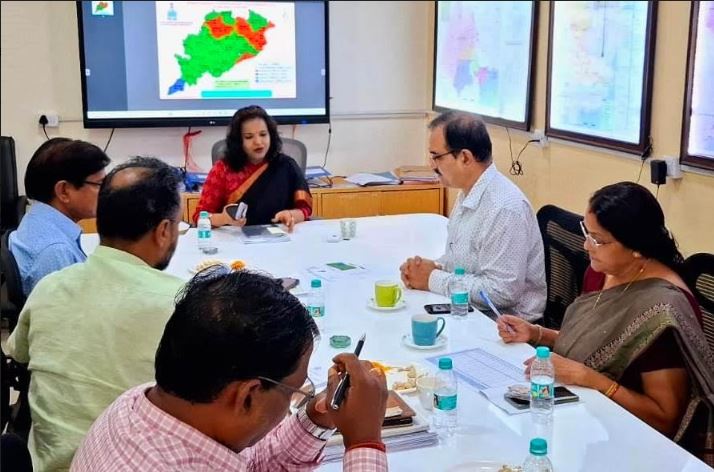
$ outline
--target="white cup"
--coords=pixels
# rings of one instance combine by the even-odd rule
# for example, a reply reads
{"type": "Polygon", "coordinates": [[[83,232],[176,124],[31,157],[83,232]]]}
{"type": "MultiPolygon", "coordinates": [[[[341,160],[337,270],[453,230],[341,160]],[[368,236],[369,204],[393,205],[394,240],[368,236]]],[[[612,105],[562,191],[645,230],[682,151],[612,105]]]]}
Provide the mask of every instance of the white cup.
{"type": "Polygon", "coordinates": [[[429,411],[433,410],[433,400],[434,392],[436,384],[436,378],[432,376],[425,376],[417,379],[416,383],[416,387],[419,395],[419,399],[421,404],[423,408],[429,411]]]}

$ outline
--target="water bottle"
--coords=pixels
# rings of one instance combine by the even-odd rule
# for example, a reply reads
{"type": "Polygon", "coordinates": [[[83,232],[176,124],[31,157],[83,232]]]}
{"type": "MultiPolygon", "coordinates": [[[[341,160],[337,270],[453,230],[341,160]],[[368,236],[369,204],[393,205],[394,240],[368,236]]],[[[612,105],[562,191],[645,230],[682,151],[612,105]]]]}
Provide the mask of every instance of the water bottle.
{"type": "Polygon", "coordinates": [[[536,350],[536,357],[531,365],[530,375],[531,379],[531,394],[530,407],[534,431],[533,436],[542,438],[546,437],[550,439],[552,431],[554,400],[554,369],[551,358],[549,348],[544,346],[539,346],[536,350]]]}
{"type": "Polygon", "coordinates": [[[433,405],[433,416],[434,428],[438,435],[443,439],[447,439],[454,435],[457,424],[457,380],[452,368],[452,359],[447,357],[439,358],[439,370],[436,375],[434,390],[433,405]]]}
{"type": "Polygon", "coordinates": [[[454,276],[453,276],[449,284],[449,291],[451,299],[451,314],[454,318],[461,319],[466,317],[468,313],[469,297],[469,292],[464,279],[465,269],[460,267],[456,267],[454,276]]]}
{"type": "Polygon", "coordinates": [[[311,291],[309,295],[307,308],[310,315],[314,318],[322,318],[325,314],[325,308],[324,293],[321,281],[320,279],[313,279],[311,282],[311,291]]]}
{"type": "Polygon", "coordinates": [[[198,239],[198,248],[205,254],[214,254],[217,252],[217,248],[213,245],[211,223],[208,211],[200,211],[199,218],[197,223],[198,239]]]}
{"type": "Polygon", "coordinates": [[[553,467],[551,462],[547,456],[547,441],[542,438],[535,438],[530,441],[530,454],[526,459],[523,465],[523,472],[553,472],[553,467]]]}

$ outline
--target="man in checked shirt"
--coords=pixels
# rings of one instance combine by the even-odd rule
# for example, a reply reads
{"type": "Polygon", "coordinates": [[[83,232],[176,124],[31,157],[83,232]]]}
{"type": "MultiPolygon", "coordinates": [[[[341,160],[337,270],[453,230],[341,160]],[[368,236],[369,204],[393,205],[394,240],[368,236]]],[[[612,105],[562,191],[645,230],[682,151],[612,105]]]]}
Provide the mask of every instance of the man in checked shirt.
{"type": "Polygon", "coordinates": [[[71,471],[172,471],[183,470],[242,471],[308,471],[319,465],[326,441],[337,428],[342,433],[346,449],[343,466],[348,472],[387,471],[386,453],[381,438],[381,426],[386,408],[387,394],[385,375],[351,354],[338,354],[330,371],[326,392],[313,396],[304,408],[286,418],[292,397],[306,381],[309,360],[318,331],[314,322],[300,302],[273,279],[247,271],[229,272],[224,268],[211,268],[197,274],[180,295],[174,312],[167,324],[156,355],[156,383],[139,386],[124,393],[97,419],[74,457],[71,471]],[[331,398],[339,379],[338,372],[350,373],[350,387],[339,411],[325,407],[325,398],[331,398]]]}

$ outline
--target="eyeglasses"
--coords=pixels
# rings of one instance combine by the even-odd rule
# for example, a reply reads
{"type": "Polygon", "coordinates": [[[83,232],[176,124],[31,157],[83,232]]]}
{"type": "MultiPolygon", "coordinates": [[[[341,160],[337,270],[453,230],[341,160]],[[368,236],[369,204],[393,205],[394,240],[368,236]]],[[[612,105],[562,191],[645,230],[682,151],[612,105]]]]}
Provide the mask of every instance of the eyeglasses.
{"type": "Polygon", "coordinates": [[[305,379],[311,391],[306,391],[293,387],[281,382],[272,379],[267,377],[261,376],[256,377],[263,381],[265,381],[286,389],[294,394],[299,394],[305,397],[300,403],[304,403],[312,399],[316,396],[314,392],[315,389],[314,384],[309,377],[305,379]]]}
{"type": "Polygon", "coordinates": [[[595,239],[587,230],[585,226],[583,221],[582,220],[579,222],[581,229],[582,233],[586,240],[590,242],[590,244],[597,248],[607,244],[610,244],[610,242],[600,242],[595,239]]]}
{"type": "Polygon", "coordinates": [[[102,182],[97,182],[86,180],[82,182],[85,184],[93,185],[99,187],[102,185],[102,182]]]}
{"type": "Polygon", "coordinates": [[[449,154],[457,153],[461,151],[459,150],[451,150],[444,153],[436,155],[431,155],[429,156],[431,160],[435,161],[449,154]]]}

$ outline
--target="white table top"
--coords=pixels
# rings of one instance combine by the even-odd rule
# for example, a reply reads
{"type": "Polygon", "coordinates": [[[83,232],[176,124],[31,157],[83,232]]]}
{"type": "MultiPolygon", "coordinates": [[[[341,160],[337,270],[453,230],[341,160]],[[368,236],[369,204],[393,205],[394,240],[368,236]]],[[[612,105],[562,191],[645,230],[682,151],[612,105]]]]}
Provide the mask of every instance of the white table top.
{"type": "MultiPolygon", "coordinates": [[[[517,365],[532,355],[533,349],[527,345],[506,345],[499,340],[493,321],[478,312],[470,313],[466,320],[447,319],[448,346],[437,351],[416,351],[400,345],[401,336],[410,332],[410,315],[423,312],[423,304],[449,302],[445,297],[421,291],[405,290],[406,308],[393,312],[377,312],[366,307],[375,281],[381,279],[399,280],[399,266],[406,258],[417,254],[429,258],[441,256],[446,238],[446,217],[430,214],[357,218],[357,237],[351,241],[327,242],[327,235],[339,232],[339,222],[335,220],[320,220],[298,224],[289,242],[245,245],[236,237],[237,228],[223,228],[213,231],[219,252],[214,256],[204,256],[197,248],[195,228],[180,238],[178,248],[166,271],[184,279],[191,278],[190,269],[203,259],[216,258],[228,262],[233,259],[244,259],[248,268],[264,270],[276,276],[297,276],[305,287],[312,277],[306,267],[337,261],[364,265],[367,274],[325,282],[326,298],[326,317],[321,321],[322,339],[313,356],[312,364],[327,365],[332,357],[340,351],[329,346],[329,337],[334,334],[347,334],[355,341],[364,332],[368,333],[361,358],[402,363],[416,361],[432,368],[424,358],[477,347],[484,349],[517,365]]],[[[579,404],[557,406],[554,415],[553,441],[549,446],[549,455],[556,471],[688,471],[711,470],[699,460],[598,392],[587,389],[571,387],[582,398],[579,404]]],[[[388,454],[391,470],[441,471],[476,461],[495,461],[501,464],[520,465],[528,454],[531,426],[530,413],[510,416],[462,381],[459,386],[458,415],[459,426],[455,438],[445,445],[388,454]]],[[[81,242],[88,254],[97,246],[97,235],[84,235],[81,242]]],[[[420,407],[416,394],[404,395],[420,414],[430,415],[420,407]]],[[[323,465],[321,470],[332,471],[342,470],[340,462],[323,465]]]]}

